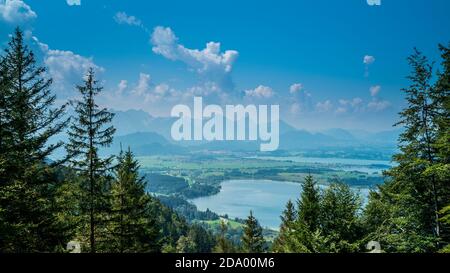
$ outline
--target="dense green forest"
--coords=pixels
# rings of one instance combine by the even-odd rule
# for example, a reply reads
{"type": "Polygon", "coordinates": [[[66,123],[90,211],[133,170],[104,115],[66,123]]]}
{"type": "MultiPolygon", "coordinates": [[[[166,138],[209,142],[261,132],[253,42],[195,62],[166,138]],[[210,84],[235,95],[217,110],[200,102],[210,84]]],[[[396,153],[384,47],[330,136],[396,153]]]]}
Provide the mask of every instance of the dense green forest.
{"type": "MultiPolygon", "coordinates": [[[[378,242],[384,252],[450,252],[450,154],[449,131],[450,47],[439,45],[442,59],[438,69],[434,68],[430,61],[417,50],[408,59],[412,71],[408,78],[411,85],[403,90],[407,102],[397,125],[405,129],[398,142],[399,152],[394,157],[396,165],[385,173],[385,182],[370,194],[368,203],[364,205],[358,194],[342,181],[335,181],[322,190],[313,176],[307,176],[302,183],[302,193],[297,200],[288,202],[281,218],[282,222],[278,236],[273,243],[266,242],[256,215],[249,211],[239,242],[230,239],[226,219],[220,220],[219,231],[214,234],[203,226],[186,220],[168,206],[177,201],[183,206],[184,215],[193,215],[191,219],[219,220],[219,216],[212,212],[199,212],[183,199],[158,198],[149,194],[147,189],[152,187],[164,190],[165,183],[156,183],[149,186],[141,175],[139,163],[128,146],[115,156],[106,157],[99,155],[112,144],[115,129],[111,124],[115,114],[96,105],[96,98],[102,89],[92,68],[80,82],[77,99],[60,106],[51,90],[52,80],[47,77],[46,68],[38,65],[35,56],[25,43],[23,33],[17,28],[0,59],[0,253],[66,252],[69,241],[80,245],[82,252],[99,253],[117,252],[122,253],[162,252],[179,253],[230,253],[234,252],[251,253],[269,252],[284,253],[310,253],[367,252],[366,245],[372,241],[378,242]],[[69,142],[50,144],[49,139],[62,132],[69,134],[69,142]],[[67,156],[57,161],[48,159],[56,150],[62,148],[67,151],[67,156]],[[69,106],[75,110],[73,116],[66,118],[69,106]]],[[[197,196],[202,189],[187,189],[185,180],[171,177],[186,197],[197,196]]]]}

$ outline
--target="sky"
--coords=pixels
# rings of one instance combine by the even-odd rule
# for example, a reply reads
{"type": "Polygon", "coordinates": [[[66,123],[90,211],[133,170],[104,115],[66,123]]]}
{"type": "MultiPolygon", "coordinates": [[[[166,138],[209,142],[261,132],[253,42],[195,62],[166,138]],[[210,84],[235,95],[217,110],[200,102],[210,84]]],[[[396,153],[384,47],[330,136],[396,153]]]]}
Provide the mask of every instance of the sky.
{"type": "Polygon", "coordinates": [[[154,116],[169,116],[172,107],[179,103],[192,104],[194,96],[202,96],[206,104],[279,104],[282,119],[298,128],[317,131],[333,128],[373,131],[391,130],[398,117],[398,113],[405,105],[401,89],[408,86],[407,75],[411,72],[406,60],[415,46],[433,61],[439,62],[438,43],[450,43],[450,0],[347,0],[209,1],[67,0],[0,0],[0,47],[5,48],[12,32],[18,25],[24,30],[26,41],[35,53],[40,63],[48,68],[48,76],[54,79],[53,89],[61,103],[77,96],[74,86],[80,83],[88,67],[93,67],[105,90],[99,98],[99,104],[115,110],[143,110],[154,116]]]}

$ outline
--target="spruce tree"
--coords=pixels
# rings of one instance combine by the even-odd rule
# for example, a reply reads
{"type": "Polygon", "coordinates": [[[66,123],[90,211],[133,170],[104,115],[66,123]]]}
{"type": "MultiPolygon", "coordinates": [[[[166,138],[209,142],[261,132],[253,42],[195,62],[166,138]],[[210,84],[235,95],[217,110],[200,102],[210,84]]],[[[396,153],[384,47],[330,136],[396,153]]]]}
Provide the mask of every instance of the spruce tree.
{"type": "Polygon", "coordinates": [[[401,120],[395,125],[401,125],[405,128],[405,132],[400,135],[400,148],[401,152],[393,157],[400,165],[391,171],[390,175],[400,184],[406,185],[405,189],[412,189],[406,194],[412,194],[415,200],[419,202],[416,207],[420,212],[420,217],[424,228],[432,228],[433,232],[436,237],[440,237],[439,208],[438,191],[439,191],[435,175],[428,176],[422,175],[425,168],[435,163],[436,159],[436,151],[434,145],[437,135],[435,116],[438,110],[438,105],[432,102],[433,86],[431,82],[433,74],[432,67],[425,56],[416,49],[414,53],[408,60],[414,72],[408,78],[411,82],[411,86],[403,90],[406,94],[408,105],[400,114],[401,120]],[[408,181],[403,179],[405,175],[409,176],[408,181]]]}
{"type": "Polygon", "coordinates": [[[442,141],[442,137],[448,134],[448,110],[444,107],[448,99],[448,87],[446,83],[448,76],[448,70],[445,59],[445,49],[441,47],[444,59],[443,66],[444,70],[439,77],[437,84],[433,84],[433,70],[427,58],[417,50],[408,59],[412,72],[408,78],[412,84],[403,90],[406,96],[407,106],[400,114],[400,121],[395,125],[404,127],[404,131],[399,137],[399,153],[393,157],[397,165],[385,173],[390,178],[380,189],[378,196],[374,195],[373,202],[383,204],[384,208],[376,209],[376,205],[368,204],[372,207],[371,212],[383,212],[386,219],[373,232],[373,236],[377,237],[384,244],[388,251],[415,252],[433,251],[439,248],[446,232],[442,230],[439,212],[449,202],[448,169],[448,163],[445,163],[445,151],[448,147],[448,139],[442,141]]]}
{"type": "Polygon", "coordinates": [[[257,219],[253,216],[253,212],[250,210],[250,214],[246,220],[244,228],[244,233],[241,238],[243,250],[246,253],[263,253],[265,250],[265,245],[266,243],[263,237],[262,230],[261,226],[259,224],[257,219]]]}
{"type": "Polygon", "coordinates": [[[151,212],[151,197],[145,192],[146,184],[144,178],[139,176],[139,163],[134,158],[133,154],[129,149],[126,153],[121,152],[118,158],[118,164],[115,169],[115,179],[111,187],[112,216],[110,223],[110,229],[114,250],[122,253],[129,252],[154,252],[158,250],[157,241],[159,234],[159,229],[151,212]]]}
{"type": "MultiPolygon", "coordinates": [[[[10,113],[12,98],[12,88],[11,90],[12,81],[8,72],[6,65],[6,61],[4,57],[0,55],[0,155],[5,159],[7,159],[7,148],[13,145],[6,145],[11,142],[11,126],[10,122],[11,118],[11,111],[10,113]]],[[[7,167],[2,165],[1,171],[7,167]]],[[[3,164],[7,164],[4,161],[3,164]]]]}
{"type": "MultiPolygon", "coordinates": [[[[439,45],[442,60],[441,65],[441,69],[438,73],[438,79],[432,95],[433,103],[437,105],[437,112],[434,116],[434,121],[437,126],[436,141],[433,147],[437,150],[436,162],[433,166],[428,168],[427,173],[432,175],[436,178],[436,182],[439,192],[437,199],[439,206],[438,208],[442,211],[441,207],[446,206],[447,212],[450,205],[450,183],[448,183],[450,175],[450,97],[450,42],[448,46],[439,45]]],[[[440,238],[442,245],[450,246],[450,222],[447,215],[447,220],[440,219],[441,226],[440,227],[440,238]]]]}
{"type": "Polygon", "coordinates": [[[360,198],[357,193],[353,192],[349,185],[343,183],[338,181],[331,183],[324,193],[320,205],[320,227],[321,235],[326,237],[328,241],[326,247],[328,252],[355,252],[359,250],[359,241],[363,237],[362,226],[360,222],[359,215],[361,208],[361,203],[360,198]]]}
{"type": "Polygon", "coordinates": [[[89,233],[89,249],[91,253],[95,253],[97,249],[98,240],[104,241],[107,237],[106,232],[106,221],[110,212],[110,202],[109,198],[110,186],[110,175],[113,156],[102,158],[99,154],[101,147],[108,147],[112,142],[115,131],[114,127],[110,125],[114,115],[105,108],[100,108],[95,101],[96,97],[102,90],[95,77],[92,67],[88,72],[83,84],[77,87],[81,97],[75,104],[75,111],[76,115],[73,119],[69,132],[69,142],[66,147],[67,152],[72,159],[70,161],[73,168],[77,170],[82,179],[80,187],[81,191],[81,198],[80,202],[81,214],[86,225],[87,231],[82,233],[89,233]]]}
{"type": "Polygon", "coordinates": [[[56,173],[61,161],[54,161],[50,164],[49,156],[64,143],[49,144],[49,139],[60,132],[67,125],[67,120],[63,120],[65,105],[55,107],[56,96],[50,90],[52,80],[46,77],[46,69],[37,65],[34,55],[25,44],[22,31],[17,27],[0,61],[0,158],[0,216],[2,220],[1,229],[0,251],[15,252],[54,251],[61,249],[65,244],[67,234],[63,224],[56,217],[59,208],[55,205],[56,192],[61,182],[56,173]]]}
{"type": "Polygon", "coordinates": [[[289,200],[284,211],[283,212],[282,216],[280,217],[282,222],[281,222],[279,234],[275,240],[272,249],[275,252],[284,252],[285,247],[288,242],[290,236],[291,236],[294,226],[294,224],[297,218],[297,212],[293,203],[291,200],[289,200]]]}
{"type": "Polygon", "coordinates": [[[437,126],[437,140],[435,144],[435,148],[437,151],[437,160],[443,167],[446,164],[450,164],[450,146],[448,142],[450,138],[450,42],[447,47],[443,45],[439,45],[442,60],[441,65],[441,71],[438,72],[436,85],[431,94],[432,103],[436,105],[434,119],[434,121],[437,126]]]}
{"type": "MultiPolygon", "coordinates": [[[[297,253],[306,253],[319,251],[322,247],[319,242],[321,239],[320,222],[320,193],[317,188],[316,183],[311,175],[308,175],[302,183],[302,192],[297,202],[297,209],[294,221],[292,223],[289,229],[281,228],[279,237],[276,242],[275,246],[278,252],[297,253]]],[[[288,204],[288,206],[293,206],[293,204],[288,204]]]]}
{"type": "Polygon", "coordinates": [[[197,224],[194,224],[189,228],[188,237],[192,239],[192,241],[196,243],[196,253],[211,253],[216,243],[215,237],[213,235],[211,231],[206,230],[201,226],[197,224]]]}
{"type": "Polygon", "coordinates": [[[298,221],[300,222],[311,231],[315,231],[318,227],[318,223],[320,214],[320,207],[319,192],[317,188],[316,183],[311,175],[307,175],[302,185],[302,191],[300,199],[298,201],[298,221]]]}

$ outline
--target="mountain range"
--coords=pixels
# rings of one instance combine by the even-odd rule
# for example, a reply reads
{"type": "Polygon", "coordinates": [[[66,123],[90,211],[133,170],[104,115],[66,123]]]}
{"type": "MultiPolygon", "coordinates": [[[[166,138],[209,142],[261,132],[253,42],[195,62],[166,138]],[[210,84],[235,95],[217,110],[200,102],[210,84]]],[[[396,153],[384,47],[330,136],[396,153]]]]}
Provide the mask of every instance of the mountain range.
{"type": "MultiPolygon", "coordinates": [[[[116,152],[120,150],[120,145],[124,148],[130,146],[137,155],[166,154],[183,154],[193,150],[210,150],[239,151],[259,151],[259,141],[214,141],[210,142],[202,141],[186,141],[176,142],[172,140],[170,133],[172,125],[176,118],[154,117],[144,111],[136,110],[130,110],[128,111],[116,111],[113,123],[117,131],[114,143],[108,152],[116,152]]],[[[317,149],[342,147],[369,146],[395,147],[399,135],[401,131],[397,130],[385,131],[372,133],[364,131],[352,131],[338,128],[326,130],[321,132],[313,132],[298,129],[281,120],[280,122],[280,150],[290,150],[317,149]]]]}

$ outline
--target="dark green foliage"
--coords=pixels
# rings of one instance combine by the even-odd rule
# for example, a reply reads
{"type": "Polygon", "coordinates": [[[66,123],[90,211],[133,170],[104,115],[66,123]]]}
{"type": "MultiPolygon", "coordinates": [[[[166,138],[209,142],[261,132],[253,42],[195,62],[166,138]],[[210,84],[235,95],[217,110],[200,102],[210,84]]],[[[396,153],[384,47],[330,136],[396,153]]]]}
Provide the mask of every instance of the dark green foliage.
{"type": "Polygon", "coordinates": [[[149,182],[147,188],[149,192],[161,193],[167,195],[175,195],[187,199],[191,199],[204,196],[209,196],[215,194],[219,192],[219,187],[205,184],[198,181],[190,185],[186,179],[181,177],[176,177],[168,175],[150,173],[145,175],[149,182]]]}
{"type": "Polygon", "coordinates": [[[205,211],[199,211],[195,205],[183,198],[178,196],[164,196],[162,195],[157,197],[162,203],[172,209],[181,216],[183,216],[187,221],[202,220],[218,220],[219,218],[218,214],[215,213],[208,209],[205,211]]]}
{"type": "Polygon", "coordinates": [[[49,165],[46,158],[63,143],[48,145],[49,138],[59,133],[65,126],[67,122],[61,118],[66,106],[54,107],[55,97],[51,92],[50,88],[52,81],[45,78],[46,68],[37,66],[34,55],[23,42],[23,34],[20,29],[16,29],[3,56],[0,56],[0,232],[0,252],[33,252],[58,251],[63,248],[68,235],[65,223],[61,222],[57,215],[60,209],[56,203],[56,194],[61,183],[57,175],[57,167],[62,162],[53,162],[49,165]]]}
{"type": "Polygon", "coordinates": [[[253,215],[252,211],[250,211],[250,216],[246,219],[244,229],[244,233],[241,239],[243,251],[246,253],[261,253],[266,250],[265,241],[263,237],[262,230],[261,226],[259,224],[257,219],[253,215]]]}
{"type": "Polygon", "coordinates": [[[322,198],[320,206],[320,230],[322,235],[326,238],[327,242],[326,246],[329,252],[357,252],[359,249],[359,241],[362,237],[362,229],[359,217],[359,213],[362,206],[358,194],[352,191],[348,184],[338,183],[332,183],[325,191],[322,198]]]}
{"type": "Polygon", "coordinates": [[[357,252],[360,248],[360,241],[363,235],[359,212],[361,205],[358,195],[352,191],[348,185],[338,182],[331,183],[323,193],[320,192],[312,176],[307,176],[302,185],[303,190],[298,202],[298,207],[297,211],[289,200],[283,216],[279,235],[275,241],[272,251],[290,253],[357,252]]]}
{"type": "Polygon", "coordinates": [[[67,151],[71,159],[70,161],[72,166],[82,178],[80,186],[80,198],[81,220],[84,224],[82,234],[89,234],[89,247],[91,254],[96,252],[98,243],[106,242],[107,238],[107,219],[110,212],[109,200],[110,184],[111,177],[108,176],[111,169],[111,164],[113,157],[103,158],[99,157],[99,149],[111,145],[115,129],[108,125],[113,118],[113,114],[104,109],[99,108],[94,99],[102,90],[95,78],[93,69],[90,69],[82,86],[76,86],[82,98],[75,103],[75,109],[76,115],[73,120],[68,133],[70,142],[66,146],[67,151]]]}
{"type": "Polygon", "coordinates": [[[216,238],[212,235],[210,231],[205,230],[205,229],[198,225],[195,224],[190,227],[188,234],[188,236],[196,245],[195,252],[198,253],[211,253],[216,243],[216,238]]]}
{"type": "Polygon", "coordinates": [[[442,65],[443,71],[439,72],[437,82],[433,83],[433,70],[426,57],[416,50],[408,59],[413,71],[408,78],[412,84],[402,91],[406,93],[407,106],[400,114],[401,121],[397,124],[404,127],[404,133],[400,136],[399,143],[400,152],[394,156],[397,166],[386,172],[388,180],[385,184],[380,186],[378,192],[372,194],[365,214],[366,224],[371,239],[379,240],[388,252],[428,252],[435,251],[449,242],[449,226],[440,220],[439,210],[450,203],[450,184],[448,183],[450,175],[448,146],[449,110],[449,49],[440,45],[443,60],[442,65]]]}
{"type": "Polygon", "coordinates": [[[178,253],[211,253],[215,245],[215,237],[208,231],[207,231],[200,226],[193,224],[189,229],[187,235],[183,235],[178,239],[175,251],[178,253]]]}
{"type": "MultiPolygon", "coordinates": [[[[225,177],[239,177],[243,175],[240,170],[225,171],[225,176],[198,177],[193,185],[184,179],[163,175],[151,175],[149,189],[139,173],[139,165],[130,150],[119,155],[117,165],[113,167],[113,157],[100,157],[100,151],[112,143],[115,130],[110,124],[114,114],[96,105],[96,96],[102,91],[91,68],[82,86],[77,87],[81,99],[75,102],[75,112],[69,132],[70,143],[66,144],[67,158],[60,161],[50,161],[49,157],[64,143],[49,144],[49,139],[62,131],[69,122],[63,118],[66,106],[56,106],[56,99],[50,89],[53,80],[46,78],[46,69],[37,65],[33,54],[24,43],[23,33],[17,28],[0,60],[0,252],[64,252],[67,242],[74,240],[82,242],[82,251],[132,253],[140,252],[217,253],[229,253],[240,251],[247,253],[263,253],[267,248],[262,229],[252,212],[246,220],[237,221],[244,224],[244,228],[233,228],[222,220],[217,237],[200,225],[188,223],[197,220],[218,220],[218,215],[210,211],[200,212],[183,198],[193,198],[218,192],[220,181],[225,177]],[[162,201],[146,193],[147,189],[174,195],[161,197],[162,201]]],[[[379,241],[384,252],[450,252],[450,154],[449,136],[450,46],[439,45],[442,61],[436,74],[426,57],[416,50],[408,60],[412,68],[409,87],[403,90],[406,96],[407,106],[400,114],[399,124],[404,130],[399,139],[399,152],[393,157],[397,165],[386,172],[386,182],[370,194],[368,203],[363,212],[360,198],[347,184],[332,181],[322,192],[310,175],[302,183],[303,190],[296,206],[289,200],[283,213],[279,235],[273,243],[273,252],[320,253],[361,252],[369,240],[379,241]]],[[[361,176],[344,181],[362,185],[378,177],[361,176]]],[[[278,173],[281,169],[260,169],[255,175],[266,178],[278,173]]],[[[305,172],[294,167],[292,171],[305,172]]]]}
{"type": "Polygon", "coordinates": [[[297,212],[294,205],[290,199],[286,205],[286,209],[283,211],[283,215],[281,217],[282,222],[280,228],[279,234],[275,240],[272,249],[275,252],[284,252],[284,250],[286,246],[289,242],[289,237],[293,230],[295,225],[295,221],[297,220],[297,212]]]}
{"type": "Polygon", "coordinates": [[[145,191],[146,185],[143,178],[139,176],[139,165],[132,153],[129,149],[126,153],[121,152],[118,158],[118,164],[115,171],[115,179],[111,188],[111,211],[109,223],[110,241],[110,251],[116,251],[121,253],[140,252],[155,252],[159,250],[157,241],[159,234],[159,227],[156,221],[156,216],[150,205],[150,197],[145,191]]]}
{"type": "Polygon", "coordinates": [[[302,191],[300,199],[298,201],[298,221],[302,222],[308,229],[313,230],[317,230],[319,222],[320,210],[319,197],[320,199],[319,193],[317,189],[316,183],[311,175],[308,175],[305,179],[304,183],[302,185],[302,191]]]}

